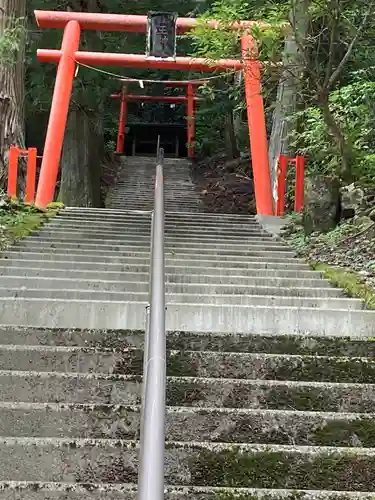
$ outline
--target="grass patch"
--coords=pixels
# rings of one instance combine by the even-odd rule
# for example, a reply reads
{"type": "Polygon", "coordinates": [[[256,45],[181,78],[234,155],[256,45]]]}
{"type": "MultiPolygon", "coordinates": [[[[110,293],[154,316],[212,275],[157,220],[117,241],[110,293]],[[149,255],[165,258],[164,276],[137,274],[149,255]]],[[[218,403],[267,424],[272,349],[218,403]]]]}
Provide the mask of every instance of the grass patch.
{"type": "Polygon", "coordinates": [[[0,200],[0,250],[3,250],[17,241],[29,235],[52,217],[56,215],[60,207],[50,207],[46,209],[39,209],[32,205],[28,205],[13,199],[13,200],[3,196],[0,200]]]}
{"type": "Polygon", "coordinates": [[[363,283],[356,273],[345,269],[330,266],[324,263],[310,261],[310,264],[313,269],[322,273],[325,279],[326,279],[332,284],[337,287],[342,288],[349,297],[358,298],[362,299],[368,309],[375,310],[375,291],[363,283]]]}

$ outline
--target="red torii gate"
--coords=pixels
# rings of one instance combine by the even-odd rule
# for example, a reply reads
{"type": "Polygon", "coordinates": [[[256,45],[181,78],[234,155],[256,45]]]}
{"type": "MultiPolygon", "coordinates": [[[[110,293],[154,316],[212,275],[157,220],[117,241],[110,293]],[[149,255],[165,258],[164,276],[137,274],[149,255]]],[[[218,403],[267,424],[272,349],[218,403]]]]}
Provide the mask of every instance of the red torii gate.
{"type": "MultiPolygon", "coordinates": [[[[274,214],[271,181],[268,160],[267,136],[263,100],[261,93],[261,65],[257,57],[257,48],[253,37],[246,32],[255,25],[265,28],[263,23],[248,21],[241,21],[233,24],[230,28],[243,30],[241,45],[243,61],[224,59],[217,60],[214,64],[202,58],[178,57],[174,59],[159,59],[142,55],[126,54],[114,54],[79,51],[81,30],[147,32],[147,16],[45,11],[34,11],[38,25],[42,28],[64,28],[64,33],[61,50],[37,50],[37,56],[40,61],[58,63],[58,67],[37,193],[36,206],[45,207],[53,200],[72,90],[77,63],[92,65],[134,67],[145,67],[176,70],[193,70],[211,72],[218,70],[244,70],[245,78],[245,86],[255,193],[258,214],[269,215],[274,214]]],[[[177,34],[186,33],[196,26],[198,20],[191,18],[177,18],[177,34]]],[[[210,20],[207,25],[215,29],[220,28],[220,22],[210,20]]]]}
{"type": "Polygon", "coordinates": [[[201,80],[185,81],[169,81],[161,82],[167,87],[187,87],[187,96],[163,96],[143,95],[129,94],[127,91],[127,83],[131,83],[138,82],[138,80],[129,80],[123,85],[121,93],[111,95],[111,99],[121,99],[120,108],[117,141],[116,153],[121,155],[124,151],[125,134],[127,117],[127,103],[131,101],[152,102],[161,102],[177,104],[178,103],[187,103],[187,137],[188,157],[193,159],[195,151],[194,140],[195,142],[195,104],[202,99],[195,96],[195,87],[203,85],[207,82],[201,80]]]}

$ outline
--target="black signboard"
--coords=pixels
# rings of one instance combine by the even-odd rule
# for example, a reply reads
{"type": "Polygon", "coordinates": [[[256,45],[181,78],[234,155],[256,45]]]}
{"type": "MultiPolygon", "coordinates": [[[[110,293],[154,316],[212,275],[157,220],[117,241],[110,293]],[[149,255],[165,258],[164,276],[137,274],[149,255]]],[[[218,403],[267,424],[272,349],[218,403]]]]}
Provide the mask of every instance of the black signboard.
{"type": "Polygon", "coordinates": [[[148,40],[147,55],[148,57],[169,58],[175,58],[176,54],[176,25],[177,15],[176,13],[156,12],[150,12],[148,16],[148,40]]]}

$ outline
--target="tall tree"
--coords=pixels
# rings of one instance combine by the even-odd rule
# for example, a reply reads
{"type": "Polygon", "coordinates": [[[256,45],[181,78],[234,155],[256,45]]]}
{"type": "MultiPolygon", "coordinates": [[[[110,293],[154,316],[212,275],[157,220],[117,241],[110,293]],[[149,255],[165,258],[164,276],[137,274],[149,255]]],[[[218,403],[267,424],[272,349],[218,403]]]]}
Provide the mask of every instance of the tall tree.
{"type": "Polygon", "coordinates": [[[25,28],[26,0],[0,0],[0,118],[0,186],[4,187],[6,180],[9,149],[12,144],[24,146],[24,57],[26,33],[25,28]]]}

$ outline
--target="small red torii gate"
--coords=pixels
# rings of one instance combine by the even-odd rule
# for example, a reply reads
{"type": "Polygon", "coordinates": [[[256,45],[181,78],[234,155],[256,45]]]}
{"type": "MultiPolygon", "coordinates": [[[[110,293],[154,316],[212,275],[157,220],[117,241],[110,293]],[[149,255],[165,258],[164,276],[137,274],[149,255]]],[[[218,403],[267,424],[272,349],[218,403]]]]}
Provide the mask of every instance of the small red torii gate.
{"type": "Polygon", "coordinates": [[[203,85],[207,82],[202,80],[182,81],[167,81],[159,82],[168,87],[187,87],[187,92],[186,96],[163,96],[143,95],[129,94],[127,90],[127,84],[137,82],[139,80],[128,80],[122,87],[121,93],[111,95],[111,98],[121,100],[120,105],[116,153],[121,155],[124,151],[125,134],[127,117],[127,103],[131,101],[150,102],[162,102],[176,104],[187,103],[187,139],[188,157],[193,159],[195,151],[195,104],[203,99],[195,96],[195,88],[199,86],[203,85]]]}
{"type": "MultiPolygon", "coordinates": [[[[178,57],[171,59],[162,59],[132,54],[111,54],[107,53],[79,51],[81,30],[147,32],[147,16],[50,11],[34,11],[39,28],[64,28],[61,50],[52,50],[38,49],[37,58],[42,62],[58,63],[58,67],[55,84],[36,199],[36,206],[45,207],[53,200],[61,155],[69,107],[77,63],[92,65],[130,67],[144,67],[175,70],[192,70],[206,72],[233,70],[244,70],[246,98],[256,205],[258,214],[269,215],[274,214],[271,180],[268,159],[268,146],[263,99],[261,93],[261,64],[257,57],[257,48],[255,39],[247,32],[255,25],[266,29],[266,24],[250,21],[242,21],[231,24],[231,29],[240,30],[244,33],[241,37],[242,61],[229,59],[219,59],[213,63],[202,58],[178,57]]],[[[186,33],[197,25],[197,20],[193,18],[177,18],[177,34],[186,33]]],[[[213,29],[220,29],[220,22],[210,21],[206,24],[213,29]]]]}

